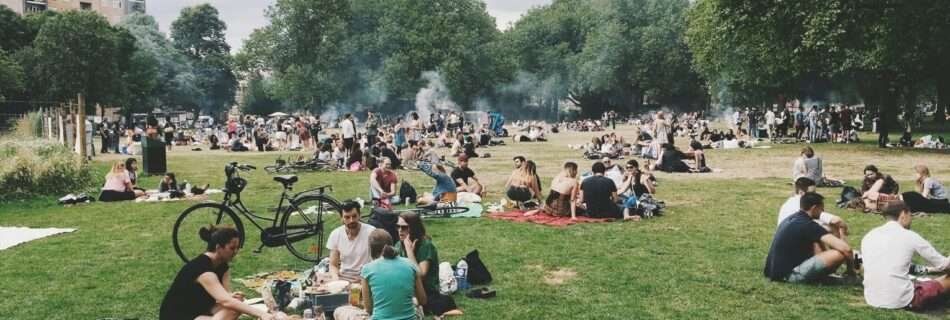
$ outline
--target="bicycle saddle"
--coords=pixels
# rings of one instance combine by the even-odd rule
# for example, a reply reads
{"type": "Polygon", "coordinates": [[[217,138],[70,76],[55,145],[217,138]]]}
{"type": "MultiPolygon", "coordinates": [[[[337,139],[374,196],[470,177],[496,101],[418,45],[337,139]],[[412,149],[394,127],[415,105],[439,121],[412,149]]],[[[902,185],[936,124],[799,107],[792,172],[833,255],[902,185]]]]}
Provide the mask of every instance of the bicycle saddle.
{"type": "Polygon", "coordinates": [[[292,186],[294,183],[298,181],[298,177],[294,175],[286,175],[284,176],[275,176],[273,179],[278,182],[284,185],[285,188],[292,186]]]}

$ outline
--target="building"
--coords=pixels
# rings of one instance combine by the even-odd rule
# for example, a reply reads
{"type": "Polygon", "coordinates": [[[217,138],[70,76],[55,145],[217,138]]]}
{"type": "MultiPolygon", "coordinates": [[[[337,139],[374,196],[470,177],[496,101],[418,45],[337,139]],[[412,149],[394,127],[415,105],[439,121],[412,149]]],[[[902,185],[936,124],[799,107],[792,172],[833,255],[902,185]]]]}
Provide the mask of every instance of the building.
{"type": "Polygon", "coordinates": [[[95,11],[102,15],[112,24],[117,24],[124,17],[135,12],[145,13],[146,9],[145,0],[0,0],[0,4],[8,7],[20,15],[48,10],[60,12],[70,10],[88,10],[95,11]]]}

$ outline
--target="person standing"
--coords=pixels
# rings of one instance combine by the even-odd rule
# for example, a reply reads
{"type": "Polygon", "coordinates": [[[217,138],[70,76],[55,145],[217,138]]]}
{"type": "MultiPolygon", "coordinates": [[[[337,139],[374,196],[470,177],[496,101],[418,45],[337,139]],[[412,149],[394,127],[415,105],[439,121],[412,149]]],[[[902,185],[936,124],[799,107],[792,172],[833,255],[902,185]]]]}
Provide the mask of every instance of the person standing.
{"type": "Polygon", "coordinates": [[[368,146],[372,146],[376,144],[379,133],[379,120],[373,112],[369,111],[367,113],[367,119],[365,124],[366,130],[366,138],[368,146]]]}
{"type": "Polygon", "coordinates": [[[819,122],[818,115],[819,114],[817,105],[813,105],[811,111],[807,114],[808,134],[808,141],[812,143],[816,143],[819,136],[818,130],[818,126],[819,122]]]}
{"type": "Polygon", "coordinates": [[[354,146],[356,132],[355,128],[355,124],[352,119],[352,114],[346,113],[344,117],[340,123],[342,134],[343,142],[343,146],[345,154],[350,154],[351,150],[354,146]]]}
{"type": "Polygon", "coordinates": [[[767,128],[767,134],[769,139],[774,141],[776,138],[776,133],[777,129],[776,122],[776,115],[772,109],[768,109],[765,114],[765,120],[767,128]]]}
{"type": "Polygon", "coordinates": [[[174,141],[175,129],[170,117],[165,116],[165,122],[163,130],[164,140],[167,150],[171,152],[174,141]]]}

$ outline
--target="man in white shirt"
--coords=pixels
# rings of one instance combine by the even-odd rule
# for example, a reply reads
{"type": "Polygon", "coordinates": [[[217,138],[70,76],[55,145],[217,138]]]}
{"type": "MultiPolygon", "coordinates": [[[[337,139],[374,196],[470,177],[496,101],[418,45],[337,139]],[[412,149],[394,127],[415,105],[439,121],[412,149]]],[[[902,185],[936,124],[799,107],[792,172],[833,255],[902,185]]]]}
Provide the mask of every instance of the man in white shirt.
{"type": "Polygon", "coordinates": [[[369,249],[369,238],[371,233],[375,228],[371,225],[360,222],[360,212],[361,206],[355,201],[349,200],[342,203],[340,213],[342,224],[331,232],[327,240],[326,248],[330,250],[330,273],[333,279],[343,279],[352,282],[358,282],[360,278],[360,273],[364,265],[372,261],[369,249]]]}
{"type": "Polygon", "coordinates": [[[343,119],[340,123],[341,131],[342,129],[343,145],[347,155],[349,155],[351,151],[354,144],[354,138],[356,134],[355,124],[350,113],[345,114],[343,119]]]}
{"type": "Polygon", "coordinates": [[[765,119],[767,128],[767,132],[769,139],[773,140],[775,139],[776,125],[776,119],[775,114],[772,109],[767,109],[767,112],[765,114],[765,119]]]}
{"type": "MultiPolygon", "coordinates": [[[[814,192],[816,186],[814,181],[805,177],[801,177],[795,180],[795,195],[791,196],[782,206],[779,211],[777,224],[781,224],[782,221],[800,210],[800,200],[802,195],[808,192],[814,192]]],[[[818,219],[813,220],[823,227],[836,237],[845,241],[848,234],[848,225],[838,216],[822,211],[818,219]]]]}
{"type": "Polygon", "coordinates": [[[938,272],[947,270],[950,265],[950,259],[941,254],[927,241],[915,232],[910,230],[912,219],[910,211],[902,201],[893,201],[886,204],[882,214],[888,222],[866,234],[861,243],[864,263],[864,294],[866,302],[873,307],[892,309],[907,308],[914,310],[922,310],[929,306],[950,287],[950,279],[945,275],[933,280],[913,281],[909,274],[913,258],[916,253],[931,265],[930,271],[938,272]]]}

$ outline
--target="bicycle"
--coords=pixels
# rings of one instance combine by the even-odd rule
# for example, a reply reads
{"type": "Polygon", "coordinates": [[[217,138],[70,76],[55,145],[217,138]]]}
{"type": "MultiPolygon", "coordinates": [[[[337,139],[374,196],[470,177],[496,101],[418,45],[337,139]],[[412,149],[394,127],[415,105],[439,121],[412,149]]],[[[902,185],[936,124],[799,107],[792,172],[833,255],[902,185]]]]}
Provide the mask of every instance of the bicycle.
{"type": "Polygon", "coordinates": [[[295,173],[299,171],[308,171],[312,172],[321,171],[325,172],[334,170],[334,166],[329,162],[316,159],[306,160],[299,158],[295,161],[285,160],[281,157],[275,160],[275,165],[265,166],[264,169],[268,174],[285,173],[295,173]]]}
{"type": "Polygon", "coordinates": [[[257,168],[250,165],[231,162],[225,166],[225,174],[227,178],[224,191],[224,198],[220,203],[208,202],[197,204],[188,208],[181,213],[174,224],[172,235],[173,247],[180,258],[186,262],[205,251],[207,244],[198,237],[198,230],[209,225],[231,225],[239,232],[239,246],[243,247],[246,236],[244,223],[235,212],[239,213],[261,232],[261,245],[253,252],[258,253],[265,247],[274,247],[285,246],[295,256],[303,260],[315,263],[319,262],[324,255],[323,247],[325,239],[324,228],[324,212],[331,211],[339,212],[341,208],[339,201],[324,192],[328,190],[332,191],[332,186],[325,185],[291,195],[293,184],[298,181],[296,176],[274,176],[273,180],[282,184],[283,189],[273,218],[258,215],[246,208],[241,199],[241,193],[247,184],[247,180],[241,177],[239,171],[250,171],[257,168]],[[260,225],[257,219],[266,221],[260,225]],[[272,225],[266,227],[268,220],[272,225]]]}

